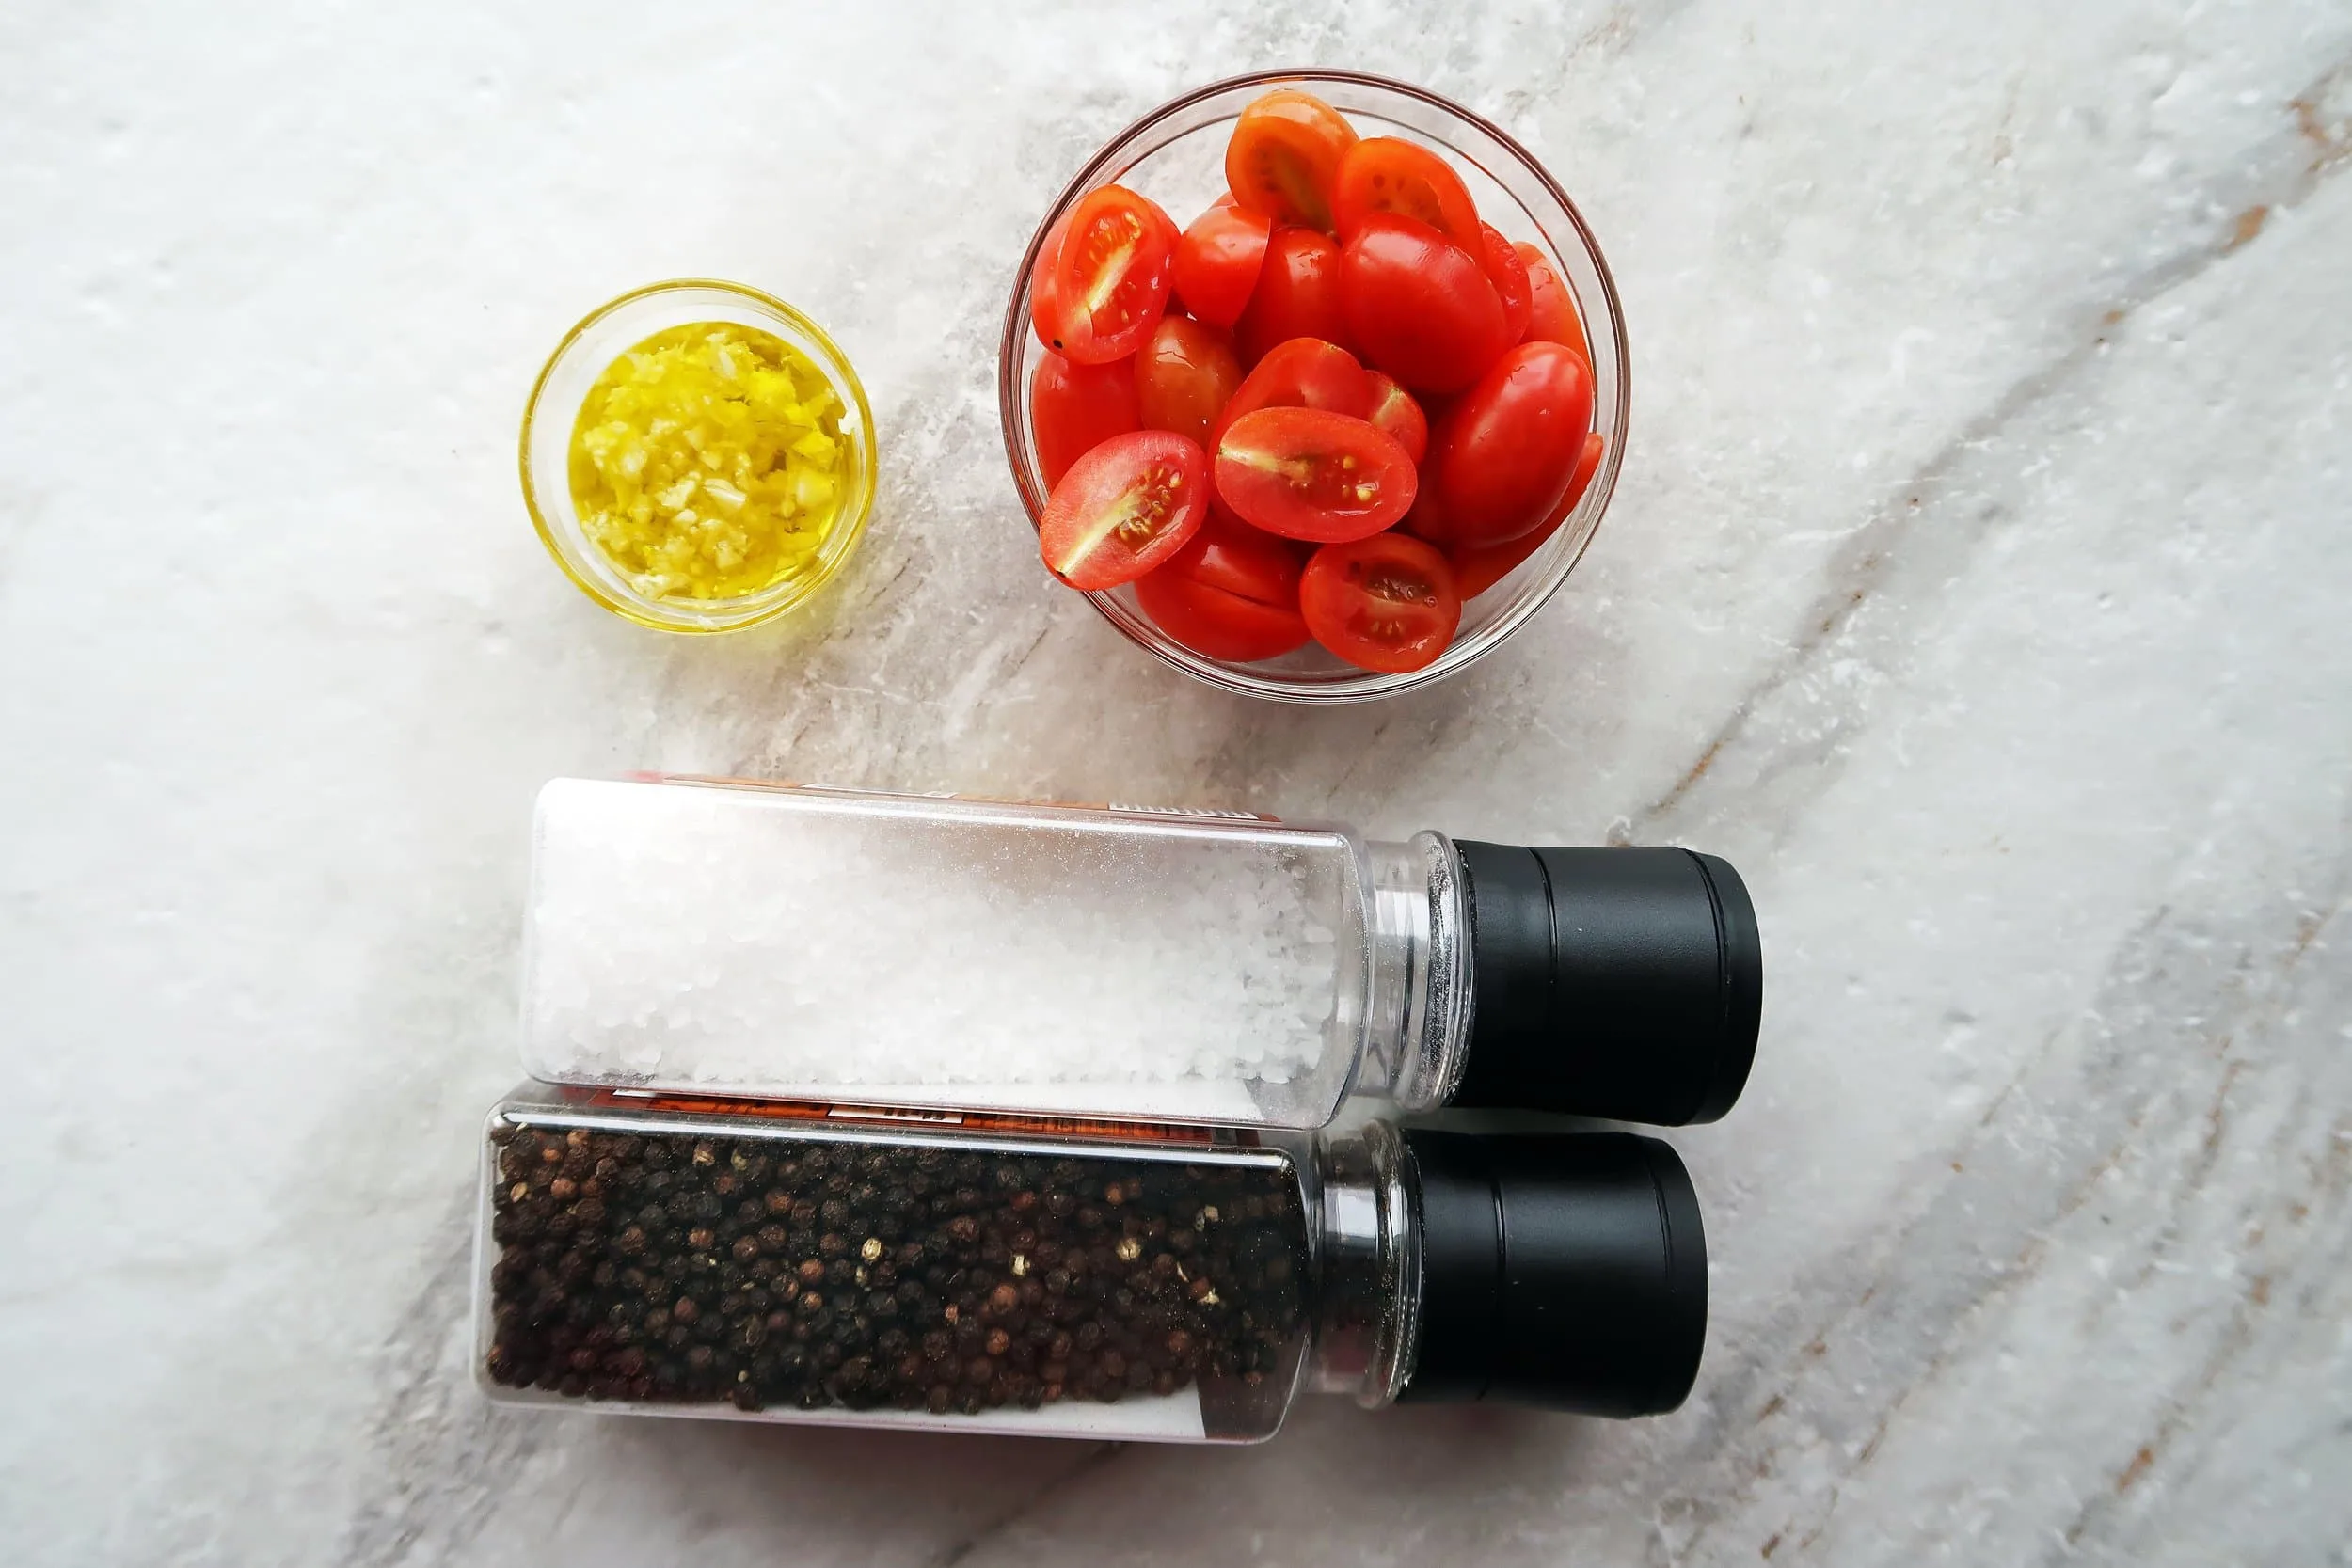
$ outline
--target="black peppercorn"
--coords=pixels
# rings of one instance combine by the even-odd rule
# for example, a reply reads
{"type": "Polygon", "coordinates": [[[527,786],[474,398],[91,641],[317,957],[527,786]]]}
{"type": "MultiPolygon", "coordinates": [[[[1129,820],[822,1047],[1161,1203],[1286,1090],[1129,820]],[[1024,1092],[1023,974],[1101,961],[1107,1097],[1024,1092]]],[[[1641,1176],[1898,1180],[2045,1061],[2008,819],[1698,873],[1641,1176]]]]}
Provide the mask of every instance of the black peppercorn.
{"type": "Polygon", "coordinates": [[[484,1370],[496,1382],[592,1399],[731,1402],[738,1409],[925,1408],[940,1414],[1176,1392],[1196,1378],[1263,1381],[1303,1325],[1299,1290],[1306,1256],[1299,1212],[1284,1173],[1263,1166],[1157,1165],[1121,1156],[976,1155],[933,1147],[848,1146],[797,1138],[725,1140],[504,1126],[492,1195],[491,1325],[484,1370]]]}

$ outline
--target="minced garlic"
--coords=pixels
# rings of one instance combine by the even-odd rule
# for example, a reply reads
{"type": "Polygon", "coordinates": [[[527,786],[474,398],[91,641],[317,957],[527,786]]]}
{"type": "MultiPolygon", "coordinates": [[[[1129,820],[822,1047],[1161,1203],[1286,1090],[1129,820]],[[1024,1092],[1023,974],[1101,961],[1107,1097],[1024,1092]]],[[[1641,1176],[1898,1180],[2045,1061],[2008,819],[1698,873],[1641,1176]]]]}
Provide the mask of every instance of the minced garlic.
{"type": "Polygon", "coordinates": [[[841,514],[850,439],[840,432],[841,403],[813,361],[771,334],[729,323],[700,323],[668,329],[646,339],[614,359],[590,389],[572,435],[569,465],[572,498],[583,532],[646,597],[669,600],[718,600],[754,594],[810,569],[841,514]]]}

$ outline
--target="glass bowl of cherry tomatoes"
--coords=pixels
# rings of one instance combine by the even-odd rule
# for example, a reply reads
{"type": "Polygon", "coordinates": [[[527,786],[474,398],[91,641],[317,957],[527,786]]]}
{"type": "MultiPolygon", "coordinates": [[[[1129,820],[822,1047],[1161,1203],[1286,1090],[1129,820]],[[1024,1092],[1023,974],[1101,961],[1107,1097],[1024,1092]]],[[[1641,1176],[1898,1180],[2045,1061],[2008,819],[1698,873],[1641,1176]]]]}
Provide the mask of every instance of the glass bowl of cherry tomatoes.
{"type": "Polygon", "coordinates": [[[1002,337],[998,385],[1008,454],[1046,568],[1150,653],[1212,686],[1274,700],[1329,704],[1394,695],[1454,674],[1500,645],[1559,588],[1590,543],[1618,477],[1629,399],[1621,305],[1597,245],[1563,189],[1528,151],[1495,125],[1433,92],[1366,73],[1261,72],[1206,86],[1149,114],[1098,152],[1048,212],[1020,265],[1002,337]]]}

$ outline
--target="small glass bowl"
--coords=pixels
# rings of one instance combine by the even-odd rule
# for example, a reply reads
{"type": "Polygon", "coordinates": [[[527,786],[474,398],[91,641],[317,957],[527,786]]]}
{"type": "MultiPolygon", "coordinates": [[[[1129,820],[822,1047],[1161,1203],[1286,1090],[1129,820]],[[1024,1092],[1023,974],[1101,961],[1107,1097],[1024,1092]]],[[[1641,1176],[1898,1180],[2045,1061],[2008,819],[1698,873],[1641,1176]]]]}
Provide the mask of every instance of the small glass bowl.
{"type": "Polygon", "coordinates": [[[738,629],[778,617],[811,599],[849,560],[863,536],[876,492],[876,453],[872,414],[861,383],[841,350],[820,327],[779,299],[740,285],[707,279],[681,279],[647,285],[602,306],[572,328],[556,348],[532,388],[521,428],[520,465],[524,499],[541,538],[564,572],[588,597],[626,619],[656,630],[708,634],[738,629]],[[660,331],[702,322],[723,322],[771,333],[808,357],[823,373],[841,404],[840,430],[850,439],[840,514],[811,567],[753,594],[714,600],[662,600],[641,594],[583,532],[573,502],[568,467],[571,438],[584,400],[596,380],[617,356],[660,331]]]}
{"type": "Polygon", "coordinates": [[[1138,607],[1131,586],[1088,594],[1096,608],[1130,640],[1175,668],[1221,689],[1280,701],[1319,704],[1361,701],[1414,690],[1454,674],[1492,651],[1535,613],[1573,570],[1605,513],[1620,469],[1629,404],[1625,331],[1620,303],[1599,248],[1567,196],[1530,152],[1491,122],[1432,92],[1376,75],[1339,71],[1274,71],[1210,84],[1153,110],[1106,145],[1076,176],[1041,220],[1015,275],[1000,348],[999,396],[1006,446],[1015,483],[1034,527],[1049,499],[1030,423],[1027,388],[1042,348],[1030,329],[1030,279],[1044,235],[1087,192],[1118,182],[1157,200],[1183,225],[1224,190],[1223,153],[1232,122],[1251,101],[1274,87],[1303,87],[1343,111],[1364,135],[1398,135],[1441,151],[1464,178],[1485,219],[1511,239],[1533,241],[1545,251],[1574,295],[1589,339],[1596,389],[1594,427],[1607,442],[1602,464],[1576,510],[1543,546],[1502,581],[1466,606],[1456,640],[1431,665],[1402,675],[1363,672],[1313,644],[1276,659],[1246,664],[1207,657],[1169,639],[1138,607]]]}

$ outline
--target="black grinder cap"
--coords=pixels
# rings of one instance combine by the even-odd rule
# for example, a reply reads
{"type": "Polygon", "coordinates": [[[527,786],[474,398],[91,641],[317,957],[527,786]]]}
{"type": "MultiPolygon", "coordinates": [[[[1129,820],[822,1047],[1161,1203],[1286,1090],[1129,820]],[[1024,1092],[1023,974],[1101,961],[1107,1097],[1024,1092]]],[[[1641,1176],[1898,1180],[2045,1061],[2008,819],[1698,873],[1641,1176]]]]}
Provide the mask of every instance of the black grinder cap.
{"type": "Polygon", "coordinates": [[[1694,1383],[1705,1335],[1707,1306],[1705,1243],[1695,1193],[1681,1162],[1665,1143],[1629,1133],[1491,1135],[1407,1131],[1406,1181],[1422,1259],[1417,1349],[1401,1402],[1501,1402],[1618,1418],[1663,1413],[1678,1407],[1694,1383]]]}
{"type": "Polygon", "coordinates": [[[1730,1109],[1747,1080],[1757,1038],[1762,984],[1760,942],[1753,905],[1738,872],[1718,857],[1673,847],[1594,848],[1534,847],[1458,842],[1470,930],[1472,1012],[1466,1065],[1453,1105],[1556,1112],[1665,1125],[1712,1121],[1730,1109]]]}

